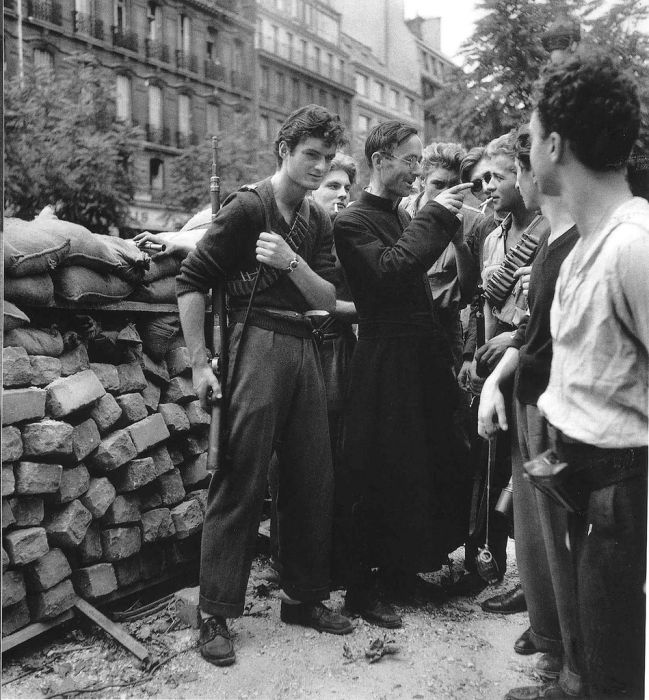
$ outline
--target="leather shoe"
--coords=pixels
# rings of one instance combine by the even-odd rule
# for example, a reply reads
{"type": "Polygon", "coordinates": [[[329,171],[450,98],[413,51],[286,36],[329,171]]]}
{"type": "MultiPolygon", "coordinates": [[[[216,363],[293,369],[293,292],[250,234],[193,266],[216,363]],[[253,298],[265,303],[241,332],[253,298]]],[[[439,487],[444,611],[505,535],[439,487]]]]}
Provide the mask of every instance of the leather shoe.
{"type": "Polygon", "coordinates": [[[366,593],[355,594],[354,591],[348,589],[345,600],[345,607],[350,613],[359,615],[369,623],[382,627],[390,629],[400,628],[403,624],[402,619],[390,604],[380,600],[376,592],[371,590],[370,592],[366,593]]]}
{"type": "Polygon", "coordinates": [[[456,581],[446,587],[446,592],[449,597],[472,597],[477,595],[485,589],[488,584],[475,572],[466,572],[456,581]]]}
{"type": "Polygon", "coordinates": [[[514,643],[514,651],[519,654],[524,655],[529,655],[539,652],[530,636],[531,628],[528,627],[514,643]]]}
{"type": "Polygon", "coordinates": [[[515,588],[502,594],[488,598],[480,604],[483,611],[488,612],[504,614],[511,614],[526,611],[527,607],[523,590],[520,583],[515,588]]]}
{"type": "Polygon", "coordinates": [[[546,680],[555,680],[559,678],[563,663],[561,658],[551,653],[545,653],[540,656],[535,665],[535,671],[540,677],[546,680]]]}
{"type": "Polygon", "coordinates": [[[233,645],[226,621],[223,617],[217,616],[201,619],[199,635],[199,645],[201,656],[207,661],[217,666],[227,666],[232,665],[235,661],[235,654],[233,645]]]}
{"type": "Polygon", "coordinates": [[[568,695],[556,682],[543,685],[518,687],[510,690],[505,696],[505,700],[544,700],[563,699],[583,697],[583,696],[568,695]]]}
{"type": "Polygon", "coordinates": [[[329,609],[321,602],[311,603],[289,604],[281,602],[280,619],[287,624],[296,624],[313,628],[320,632],[342,635],[351,633],[354,629],[352,622],[346,617],[329,609]]]}

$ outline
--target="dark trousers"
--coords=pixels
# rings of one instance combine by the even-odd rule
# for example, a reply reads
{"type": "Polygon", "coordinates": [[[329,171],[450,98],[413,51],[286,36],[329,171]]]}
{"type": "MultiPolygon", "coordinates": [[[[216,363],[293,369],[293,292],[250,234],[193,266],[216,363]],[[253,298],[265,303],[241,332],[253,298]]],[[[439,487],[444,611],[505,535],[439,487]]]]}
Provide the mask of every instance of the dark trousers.
{"type": "MultiPolygon", "coordinates": [[[[202,538],[200,585],[200,607],[206,613],[228,617],[241,615],[244,608],[245,593],[254,554],[258,527],[267,486],[268,469],[273,451],[277,451],[279,466],[277,508],[279,554],[282,564],[282,588],[294,599],[311,602],[328,598],[333,478],[322,373],[314,341],[249,326],[231,392],[229,421],[230,431],[229,445],[230,467],[211,481],[202,538]]],[[[234,357],[241,335],[241,324],[236,324],[231,337],[230,357],[234,357]]]]}
{"type": "MultiPolygon", "coordinates": [[[[644,683],[646,596],[644,590],[646,574],[647,520],[647,477],[645,473],[594,491],[589,496],[587,512],[580,515],[571,515],[570,538],[576,570],[577,594],[584,651],[585,675],[591,698],[644,698],[644,683]]],[[[647,460],[646,451],[643,458],[645,469],[647,460]]]]}
{"type": "Polygon", "coordinates": [[[526,405],[516,401],[516,426],[518,437],[518,449],[512,450],[512,477],[513,483],[515,540],[518,569],[527,604],[532,638],[538,650],[552,653],[563,658],[563,666],[559,682],[565,691],[575,695],[582,692],[578,610],[575,598],[575,577],[571,554],[567,541],[568,525],[568,512],[535,487],[524,477],[523,464],[549,448],[550,438],[547,423],[535,405],[526,405]]]}

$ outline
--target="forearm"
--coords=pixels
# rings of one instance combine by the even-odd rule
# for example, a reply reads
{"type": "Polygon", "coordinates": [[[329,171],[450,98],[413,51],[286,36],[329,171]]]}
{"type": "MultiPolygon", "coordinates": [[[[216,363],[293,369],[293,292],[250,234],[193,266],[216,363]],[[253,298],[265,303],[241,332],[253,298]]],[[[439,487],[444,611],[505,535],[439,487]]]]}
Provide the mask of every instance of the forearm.
{"type": "Polygon", "coordinates": [[[351,323],[355,323],[357,320],[357,312],[354,302],[337,300],[336,301],[335,316],[339,319],[351,323]]]}
{"type": "Polygon", "coordinates": [[[508,381],[512,379],[518,366],[519,360],[519,348],[509,347],[492,372],[490,378],[494,382],[500,387],[508,381]]]}
{"type": "Polygon", "coordinates": [[[302,258],[298,255],[298,265],[296,269],[289,274],[289,278],[299,290],[312,309],[324,310],[333,314],[336,309],[336,299],[334,286],[315,273],[302,258]]]}
{"type": "Polygon", "coordinates": [[[178,304],[183,335],[189,352],[192,368],[197,369],[207,364],[205,333],[205,296],[199,292],[188,292],[178,297],[178,304]]]}

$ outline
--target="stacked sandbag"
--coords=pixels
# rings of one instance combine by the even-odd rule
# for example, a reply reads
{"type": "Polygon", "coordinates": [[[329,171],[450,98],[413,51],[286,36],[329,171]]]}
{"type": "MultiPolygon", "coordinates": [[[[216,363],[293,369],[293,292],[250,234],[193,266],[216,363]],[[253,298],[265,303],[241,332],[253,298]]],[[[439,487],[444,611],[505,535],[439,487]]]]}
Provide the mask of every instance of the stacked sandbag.
{"type": "MultiPolygon", "coordinates": [[[[3,637],[31,622],[55,618],[74,604],[75,594],[94,602],[136,583],[146,582],[196,560],[210,474],[206,468],[208,414],[200,408],[192,387],[188,351],[179,346],[157,363],[144,352],[121,363],[96,363],[84,343],[56,355],[32,354],[23,346],[3,347],[2,473],[3,527],[3,637]]],[[[25,326],[13,329],[10,333],[31,329],[25,326]]]]}
{"type": "Polygon", "coordinates": [[[29,221],[13,218],[5,219],[4,242],[5,298],[19,307],[48,306],[56,299],[79,305],[114,303],[129,296],[142,281],[151,259],[131,241],[93,233],[83,226],[58,219],[50,214],[29,221]]]}

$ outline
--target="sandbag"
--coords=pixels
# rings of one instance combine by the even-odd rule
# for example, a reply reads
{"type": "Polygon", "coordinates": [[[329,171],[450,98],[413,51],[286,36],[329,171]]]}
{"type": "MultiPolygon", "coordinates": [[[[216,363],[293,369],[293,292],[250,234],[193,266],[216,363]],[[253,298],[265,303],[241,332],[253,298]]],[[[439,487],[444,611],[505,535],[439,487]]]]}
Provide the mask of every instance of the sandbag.
{"type": "Polygon", "coordinates": [[[164,358],[173,342],[181,333],[179,314],[151,314],[137,323],[137,330],[142,340],[144,351],[154,360],[159,361],[164,358]]]}
{"type": "Polygon", "coordinates": [[[3,347],[23,347],[29,355],[43,355],[53,357],[58,357],[62,355],[64,351],[64,345],[62,336],[56,327],[52,326],[51,328],[46,330],[31,327],[17,328],[5,333],[3,339],[3,347]]]}
{"type": "Polygon", "coordinates": [[[29,317],[15,305],[5,299],[3,307],[3,312],[4,318],[3,325],[5,333],[19,327],[29,325],[30,321],[29,317]]]}
{"type": "Polygon", "coordinates": [[[151,261],[149,268],[145,273],[142,282],[147,284],[160,279],[171,276],[175,276],[180,272],[181,260],[173,255],[163,255],[151,261]]]}
{"type": "Polygon", "coordinates": [[[46,273],[56,268],[65,260],[70,248],[70,238],[61,230],[48,230],[49,220],[33,221],[31,222],[16,218],[9,217],[4,219],[3,247],[4,251],[4,268],[6,277],[21,277],[38,275],[46,273]]]}
{"type": "Polygon", "coordinates": [[[171,276],[156,280],[148,284],[144,284],[137,287],[128,300],[150,303],[164,303],[175,304],[177,300],[175,288],[175,276],[171,276]]]}
{"type": "Polygon", "coordinates": [[[53,275],[55,295],[68,302],[81,304],[85,303],[98,304],[114,303],[123,300],[132,293],[136,285],[113,274],[102,273],[85,267],[77,266],[70,266],[57,269],[53,275]]]}
{"type": "Polygon", "coordinates": [[[208,228],[212,222],[212,211],[211,206],[200,211],[191,217],[187,223],[179,230],[183,231],[187,231],[199,228],[208,228]]]}
{"type": "Polygon", "coordinates": [[[45,273],[44,274],[34,275],[26,277],[10,277],[6,276],[4,280],[4,298],[20,306],[50,306],[54,301],[54,293],[53,280],[49,274],[45,273]]]}

